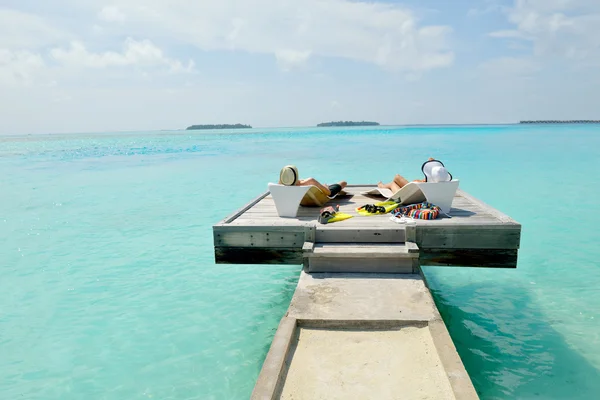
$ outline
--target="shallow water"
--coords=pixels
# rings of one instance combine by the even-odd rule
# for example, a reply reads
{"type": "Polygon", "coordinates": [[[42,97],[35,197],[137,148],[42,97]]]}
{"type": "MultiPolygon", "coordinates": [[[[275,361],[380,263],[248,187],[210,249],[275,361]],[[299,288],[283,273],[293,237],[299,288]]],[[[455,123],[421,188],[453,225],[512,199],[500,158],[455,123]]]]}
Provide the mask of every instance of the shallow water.
{"type": "Polygon", "coordinates": [[[293,293],[301,266],[245,265],[214,265],[211,226],[262,192],[284,164],[295,163],[303,176],[312,176],[329,183],[342,178],[352,183],[374,183],[400,173],[411,179],[420,177],[420,164],[431,155],[444,161],[463,189],[524,224],[517,270],[434,267],[425,268],[434,296],[481,399],[521,398],[595,398],[600,392],[600,249],[597,230],[600,220],[596,198],[600,195],[600,125],[524,126],[391,127],[336,129],[280,129],[221,132],[156,132],[0,137],[0,398],[55,399],[241,399],[249,396],[275,331],[293,293]]]}

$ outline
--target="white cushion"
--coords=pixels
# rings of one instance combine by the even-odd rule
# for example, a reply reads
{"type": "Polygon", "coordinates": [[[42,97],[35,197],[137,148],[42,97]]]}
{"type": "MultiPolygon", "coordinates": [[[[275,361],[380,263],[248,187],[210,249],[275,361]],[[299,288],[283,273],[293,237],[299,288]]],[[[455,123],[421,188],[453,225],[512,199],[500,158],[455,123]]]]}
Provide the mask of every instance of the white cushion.
{"type": "Polygon", "coordinates": [[[443,213],[448,214],[450,211],[453,200],[459,185],[459,180],[451,180],[453,181],[441,182],[418,182],[417,184],[425,196],[428,202],[439,207],[443,213]]]}
{"type": "Polygon", "coordinates": [[[268,188],[274,201],[278,215],[281,217],[296,217],[299,209],[300,203],[306,193],[310,188],[310,186],[289,186],[273,183],[269,183],[268,188]]]}

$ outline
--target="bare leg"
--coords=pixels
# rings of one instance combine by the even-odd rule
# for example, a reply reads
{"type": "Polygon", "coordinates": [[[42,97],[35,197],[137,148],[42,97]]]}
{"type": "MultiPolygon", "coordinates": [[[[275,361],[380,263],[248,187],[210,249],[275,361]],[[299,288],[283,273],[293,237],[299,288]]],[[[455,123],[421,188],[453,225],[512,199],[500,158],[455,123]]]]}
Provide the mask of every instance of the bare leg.
{"type": "Polygon", "coordinates": [[[394,178],[393,183],[395,183],[399,189],[403,187],[410,182],[406,179],[397,173],[394,178]]]}
{"type": "MultiPolygon", "coordinates": [[[[392,182],[383,184],[381,181],[376,185],[380,188],[384,188],[389,189],[395,192],[410,182],[405,178],[398,174],[396,174],[392,182]]],[[[412,182],[425,182],[425,179],[421,179],[419,180],[415,180],[412,182]]],[[[434,158],[430,157],[429,157],[428,161],[434,160],[434,158]]]]}
{"type": "Polygon", "coordinates": [[[392,182],[390,183],[390,187],[389,189],[394,193],[401,189],[401,185],[400,187],[396,182],[392,182]]]}
{"type": "Polygon", "coordinates": [[[310,178],[302,179],[298,181],[297,185],[300,186],[308,186],[313,185],[317,187],[324,193],[325,193],[328,197],[331,193],[328,187],[322,184],[315,179],[311,177],[310,178]]]}
{"type": "Polygon", "coordinates": [[[392,190],[394,192],[398,191],[400,189],[404,186],[409,183],[405,178],[400,175],[396,174],[392,182],[385,184],[381,182],[379,182],[377,186],[380,188],[384,188],[392,190]]]}

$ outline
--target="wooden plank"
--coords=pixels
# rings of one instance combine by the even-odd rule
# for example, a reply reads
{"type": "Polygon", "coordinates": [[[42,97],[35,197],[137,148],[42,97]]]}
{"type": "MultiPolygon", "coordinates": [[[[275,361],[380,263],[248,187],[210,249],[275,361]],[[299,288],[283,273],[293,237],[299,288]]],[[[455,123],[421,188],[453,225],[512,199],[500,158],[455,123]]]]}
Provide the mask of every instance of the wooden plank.
{"type": "Polygon", "coordinates": [[[404,227],[399,227],[392,229],[377,227],[371,227],[341,226],[316,226],[315,242],[343,243],[401,243],[406,241],[406,233],[404,227]]]}
{"type": "MultiPolygon", "coordinates": [[[[315,220],[304,220],[287,221],[283,222],[276,219],[268,218],[264,218],[259,220],[252,220],[242,219],[229,225],[233,227],[260,226],[287,227],[287,230],[310,226],[311,224],[322,230],[333,229],[328,227],[344,227],[350,229],[357,229],[376,228],[384,230],[394,230],[406,224],[397,224],[385,218],[374,218],[367,220],[366,219],[353,221],[347,220],[329,224],[320,224],[315,220]],[[327,229],[321,229],[327,226],[327,229]]],[[[479,220],[475,219],[467,220],[454,219],[453,221],[448,220],[428,221],[416,221],[416,227],[424,229],[446,229],[450,227],[454,227],[462,229],[498,229],[502,230],[519,229],[516,225],[503,224],[499,222],[494,222],[487,220],[479,220]]]]}
{"type": "Polygon", "coordinates": [[[487,229],[483,227],[472,229],[466,229],[461,227],[451,226],[446,227],[439,227],[427,229],[423,227],[417,227],[416,243],[422,248],[449,248],[454,249],[458,248],[469,249],[518,249],[520,245],[521,231],[517,228],[507,226],[505,230],[493,229],[487,229]]]}
{"type": "Polygon", "coordinates": [[[304,242],[304,232],[293,231],[285,232],[259,231],[247,232],[224,231],[214,234],[214,241],[216,246],[221,247],[258,247],[281,248],[290,248],[301,247],[304,242]]]}
{"type": "MultiPolygon", "coordinates": [[[[242,215],[227,225],[232,226],[308,226],[312,225],[323,226],[331,226],[364,227],[368,226],[375,227],[380,227],[388,229],[394,229],[400,226],[389,220],[390,215],[386,215],[366,217],[356,217],[343,221],[332,224],[323,225],[317,223],[316,217],[280,218],[276,216],[266,216],[258,218],[252,217],[246,217],[242,215]]],[[[488,227],[497,226],[505,229],[511,226],[520,227],[520,225],[503,223],[495,219],[475,216],[477,217],[467,217],[441,218],[434,220],[415,220],[417,226],[429,226],[433,227],[456,226],[488,227]]]]}
{"type": "Polygon", "coordinates": [[[215,261],[219,264],[270,264],[293,265],[301,265],[303,261],[302,252],[301,248],[288,249],[282,248],[275,249],[263,248],[235,247],[215,247],[215,261]]]}
{"type": "MultiPolygon", "coordinates": [[[[477,219],[482,217],[498,223],[506,223],[506,221],[501,221],[492,214],[486,212],[466,211],[461,210],[454,212],[453,210],[448,216],[444,215],[440,215],[435,221],[446,219],[459,218],[473,218],[477,219]]],[[[237,218],[259,217],[258,218],[266,217],[283,218],[279,217],[275,209],[265,208],[257,208],[246,211],[237,218]]],[[[339,212],[350,214],[355,218],[366,219],[370,219],[380,217],[389,217],[393,213],[365,216],[358,214],[354,208],[346,208],[340,207],[339,212]]],[[[288,218],[301,218],[310,217],[316,220],[319,216],[320,210],[314,210],[310,209],[306,210],[300,209],[297,213],[296,217],[285,217],[288,218]]]]}
{"type": "MultiPolygon", "coordinates": [[[[420,263],[424,266],[456,266],[498,268],[517,268],[518,249],[510,249],[420,249],[420,263]]],[[[283,249],[249,248],[215,247],[215,259],[218,264],[265,264],[302,265],[303,258],[301,249],[283,249]]]]}
{"type": "MultiPolygon", "coordinates": [[[[456,197],[451,210],[450,215],[455,216],[476,216],[485,215],[490,218],[498,220],[497,214],[488,211],[492,210],[486,205],[479,205],[483,203],[472,203],[474,202],[461,197],[456,197]]],[[[336,204],[340,206],[340,211],[345,212],[355,212],[355,208],[368,202],[373,203],[374,200],[365,198],[360,200],[355,197],[348,201],[332,201],[331,204],[336,204]]],[[[272,212],[276,217],[276,209],[273,200],[267,197],[260,201],[251,208],[247,210],[246,214],[261,212],[272,212]]],[[[317,216],[320,209],[319,207],[299,207],[299,216],[317,216]]]]}
{"type": "Polygon", "coordinates": [[[497,268],[516,268],[518,259],[518,249],[450,249],[446,248],[440,249],[420,249],[420,262],[422,266],[457,266],[474,267],[497,268]]]}
{"type": "Polygon", "coordinates": [[[317,216],[300,216],[285,218],[279,218],[276,214],[272,213],[260,215],[252,214],[243,214],[235,220],[240,224],[242,221],[249,222],[254,221],[258,222],[267,221],[268,223],[281,222],[281,224],[289,224],[289,222],[317,222],[317,216]]]}
{"type": "MultiPolygon", "coordinates": [[[[426,223],[430,225],[441,224],[465,224],[470,222],[482,224],[490,223],[493,224],[503,224],[497,220],[488,216],[483,215],[467,216],[469,215],[461,216],[459,215],[452,218],[440,218],[430,221],[416,221],[421,224],[426,223]]],[[[383,215],[365,217],[356,215],[352,218],[334,224],[337,226],[367,225],[372,224],[394,226],[390,220],[391,214],[383,215]]],[[[267,221],[270,223],[283,220],[273,213],[244,213],[236,220],[239,225],[244,221],[267,221]]],[[[319,215],[304,215],[300,214],[292,219],[285,219],[289,221],[308,222],[317,222],[319,215]]]]}
{"type": "MultiPolygon", "coordinates": [[[[498,219],[495,215],[490,213],[487,209],[478,206],[467,208],[466,207],[460,208],[452,207],[449,216],[465,216],[486,215],[491,218],[498,219]]],[[[247,210],[245,214],[271,213],[274,215],[278,215],[275,207],[268,204],[258,204],[247,210]]],[[[298,212],[299,215],[318,215],[320,211],[320,208],[299,207],[298,212]]],[[[339,212],[352,213],[356,213],[356,209],[360,205],[352,204],[339,204],[339,212]]],[[[509,221],[501,221],[504,222],[511,222],[509,221]]]]}
{"type": "MultiPolygon", "coordinates": [[[[479,206],[475,206],[473,207],[452,207],[449,215],[452,216],[466,215],[464,216],[475,215],[487,215],[491,218],[499,219],[494,214],[490,213],[488,209],[485,209],[479,206]]],[[[258,204],[245,211],[246,214],[253,213],[266,213],[270,212],[277,216],[277,211],[275,207],[268,204],[258,204]]],[[[356,208],[365,204],[333,204],[340,207],[338,211],[348,213],[356,213],[356,208]]],[[[318,215],[321,209],[322,208],[303,207],[299,207],[297,213],[305,215],[318,215]]],[[[511,222],[509,221],[501,221],[504,222],[511,222]]]]}
{"type": "MultiPolygon", "coordinates": [[[[279,218],[273,200],[267,191],[242,208],[214,226],[215,256],[220,262],[251,263],[280,263],[302,264],[302,246],[305,241],[349,243],[355,242],[376,243],[398,243],[402,240],[419,243],[425,265],[447,265],[516,266],[516,255],[520,245],[521,225],[511,218],[459,189],[454,199],[450,214],[452,218],[445,217],[430,221],[417,219],[415,226],[398,225],[389,220],[389,215],[365,217],[359,216],[333,224],[322,225],[317,222],[320,207],[300,207],[297,218],[279,218]]],[[[375,185],[349,186],[348,191],[352,196],[335,199],[328,204],[338,204],[342,212],[354,214],[357,206],[384,200],[360,195],[359,191],[368,190],[375,185]]]]}
{"type": "MultiPolygon", "coordinates": [[[[275,216],[266,216],[261,218],[249,217],[242,215],[229,224],[220,226],[286,226],[301,227],[313,225],[320,226],[344,226],[351,227],[368,226],[394,229],[400,226],[389,220],[390,215],[386,215],[366,217],[356,217],[343,221],[332,224],[323,225],[317,223],[316,217],[282,218],[275,216]]],[[[417,226],[438,227],[450,226],[473,227],[499,227],[499,229],[511,229],[511,226],[520,230],[520,224],[503,223],[495,219],[480,217],[471,217],[439,218],[435,220],[415,220],[417,226]]],[[[219,227],[219,225],[214,226],[219,227]]]]}
{"type": "Polygon", "coordinates": [[[418,227],[425,227],[429,229],[437,227],[444,228],[450,226],[454,226],[467,229],[468,228],[479,228],[483,227],[493,229],[511,229],[518,225],[507,223],[503,223],[497,219],[481,218],[462,218],[447,218],[432,220],[417,220],[416,223],[418,227]]]}
{"type": "Polygon", "coordinates": [[[314,224],[320,226],[328,225],[331,226],[335,225],[338,226],[388,226],[391,228],[395,226],[394,223],[389,220],[389,216],[365,217],[360,218],[356,217],[347,220],[329,224],[318,224],[317,217],[280,218],[275,216],[249,217],[241,216],[231,224],[244,225],[287,225],[314,224]]]}
{"type": "Polygon", "coordinates": [[[273,232],[304,232],[309,227],[315,224],[300,224],[296,223],[288,224],[271,224],[255,221],[255,223],[249,224],[237,224],[235,221],[230,224],[212,227],[215,233],[228,232],[249,232],[251,233],[256,231],[273,232]]]}
{"type": "Polygon", "coordinates": [[[459,189],[461,196],[470,201],[474,204],[478,205],[484,209],[490,214],[494,216],[498,219],[503,222],[509,222],[516,223],[516,221],[505,214],[487,204],[480,200],[459,189]]]}
{"type": "Polygon", "coordinates": [[[256,204],[262,200],[268,195],[270,195],[268,191],[253,199],[251,202],[244,206],[239,209],[229,216],[225,218],[222,222],[223,223],[230,223],[246,211],[253,207],[256,204]]]}
{"type": "MultiPolygon", "coordinates": [[[[356,192],[350,193],[344,196],[339,196],[329,201],[329,203],[350,202],[354,203],[363,202],[374,203],[383,201],[387,201],[384,197],[366,196],[356,192]]],[[[453,198],[453,204],[478,204],[482,202],[472,196],[468,195],[458,195],[453,198]]],[[[273,198],[269,193],[261,200],[272,202],[273,198]]],[[[460,189],[456,192],[460,191],[460,189]]]]}
{"type": "Polygon", "coordinates": [[[295,229],[303,229],[308,226],[315,224],[316,220],[303,220],[288,218],[278,218],[280,217],[257,219],[245,219],[239,216],[239,218],[226,225],[219,226],[219,228],[236,229],[240,229],[244,228],[255,229],[258,227],[268,226],[274,229],[286,230],[295,229]]]}
{"type": "MultiPolygon", "coordinates": [[[[367,204],[373,204],[382,200],[380,200],[365,198],[351,198],[353,199],[341,200],[333,200],[327,203],[327,205],[338,205],[342,208],[355,208],[367,204]]],[[[455,198],[452,205],[452,209],[455,209],[456,211],[476,209],[487,210],[487,208],[483,207],[479,204],[463,199],[455,198]]],[[[276,209],[273,199],[266,197],[252,207],[256,209],[263,208],[276,209]]],[[[321,207],[300,206],[299,210],[319,210],[321,207]]]]}

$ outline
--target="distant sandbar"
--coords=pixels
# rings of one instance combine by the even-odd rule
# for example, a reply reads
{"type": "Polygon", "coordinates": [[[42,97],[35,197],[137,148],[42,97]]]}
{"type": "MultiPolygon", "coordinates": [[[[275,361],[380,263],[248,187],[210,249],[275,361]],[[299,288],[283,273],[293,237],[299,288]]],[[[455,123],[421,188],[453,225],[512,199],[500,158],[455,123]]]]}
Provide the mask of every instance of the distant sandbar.
{"type": "Polygon", "coordinates": [[[520,124],[600,124],[600,120],[532,120],[530,121],[520,121],[520,124]]]}
{"type": "Polygon", "coordinates": [[[334,121],[330,122],[319,123],[316,127],[334,127],[355,126],[376,126],[380,125],[378,122],[364,121],[357,122],[353,121],[339,121],[333,122],[334,121]]]}
{"type": "Polygon", "coordinates": [[[252,128],[252,126],[248,125],[241,124],[237,123],[239,124],[218,124],[214,125],[210,124],[204,125],[193,125],[186,128],[186,130],[216,129],[237,129],[252,128]]]}

